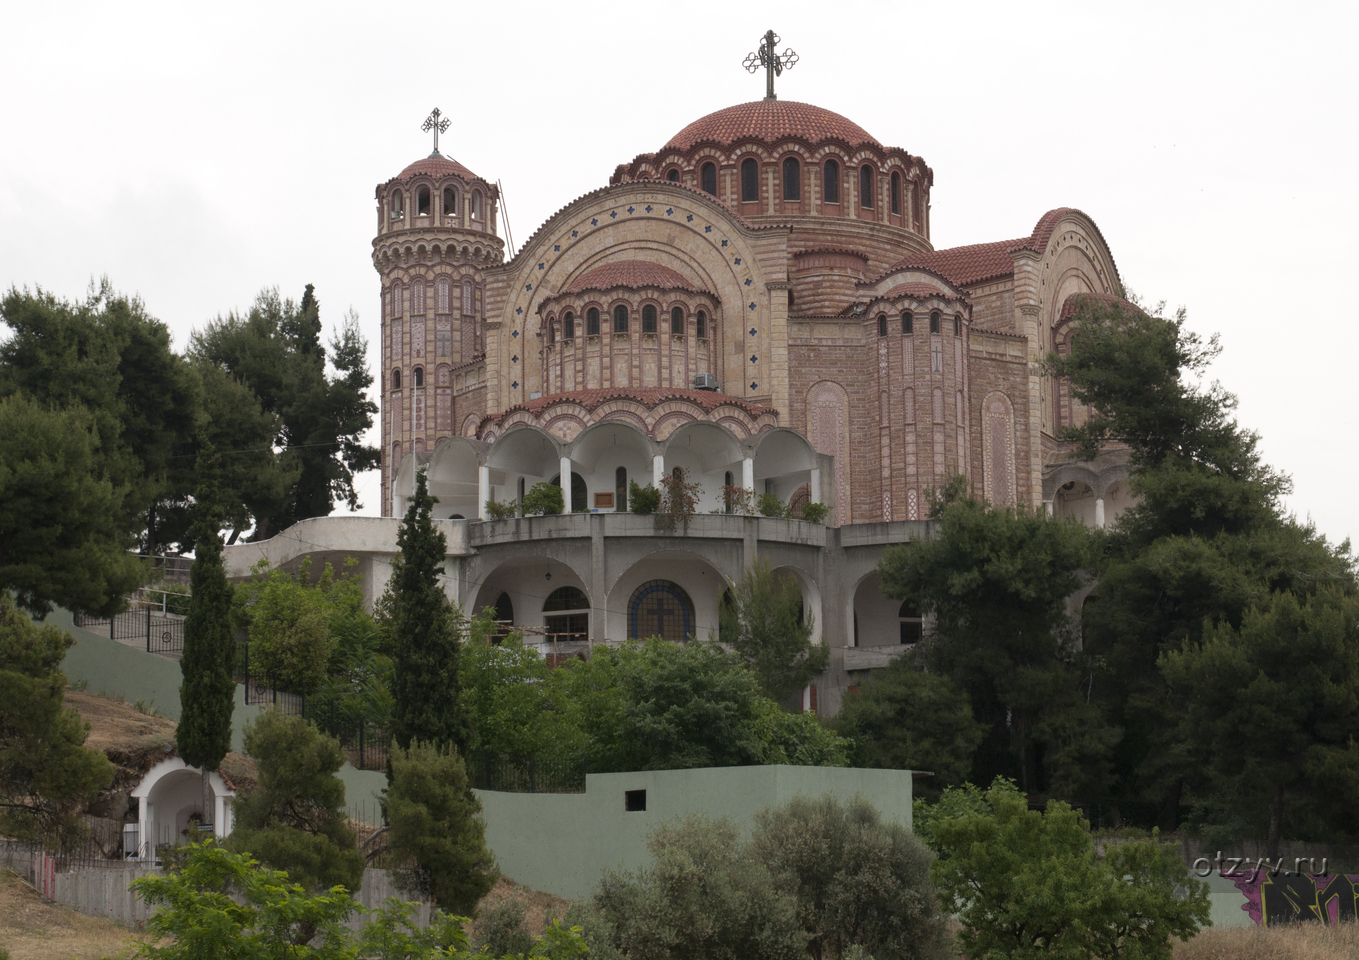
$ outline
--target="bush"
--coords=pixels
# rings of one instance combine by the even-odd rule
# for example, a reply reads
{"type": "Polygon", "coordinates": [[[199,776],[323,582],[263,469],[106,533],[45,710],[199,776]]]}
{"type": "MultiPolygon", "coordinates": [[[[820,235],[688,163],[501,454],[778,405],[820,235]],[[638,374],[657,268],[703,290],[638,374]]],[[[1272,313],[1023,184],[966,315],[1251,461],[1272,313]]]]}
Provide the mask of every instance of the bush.
{"type": "Polygon", "coordinates": [[[902,824],[883,821],[877,810],[859,797],[846,804],[829,795],[816,799],[798,796],[785,806],[759,813],[749,847],[753,856],[766,866],[779,888],[791,892],[796,899],[797,921],[806,935],[811,956],[847,957],[855,947],[876,960],[942,960],[953,956],[946,919],[940,911],[929,874],[932,855],[902,824]]]}
{"type": "Polygon", "coordinates": [[[1104,860],[1098,860],[1087,823],[1065,803],[1049,801],[1045,813],[1029,810],[1024,797],[1011,787],[998,785],[985,793],[983,810],[932,823],[932,833],[942,857],[930,869],[944,907],[960,919],[959,945],[968,956],[1003,956],[1021,960],[1043,960],[1057,956],[1079,960],[1113,957],[1169,958],[1171,937],[1187,940],[1209,921],[1207,885],[1191,878],[1176,846],[1161,846],[1158,838],[1115,845],[1104,860]],[[1177,887],[1187,891],[1183,899],[1176,895],[1177,887]]]}
{"type": "Polygon", "coordinates": [[[267,710],[248,724],[244,732],[246,751],[258,764],[259,778],[256,788],[235,800],[233,807],[235,826],[226,843],[233,851],[255,855],[269,867],[286,871],[293,880],[309,891],[321,891],[340,884],[351,891],[358,889],[365,863],[344,813],[345,785],[336,775],[346,759],[337,740],[323,735],[308,720],[267,710]]]}
{"type": "Polygon", "coordinates": [[[755,511],[752,491],[740,486],[730,485],[723,485],[723,512],[730,514],[743,515],[753,515],[755,511]]]}
{"type": "Polygon", "coordinates": [[[788,515],[786,506],[777,495],[770,493],[763,493],[758,497],[757,506],[759,512],[763,517],[778,518],[783,518],[788,515]]]}
{"type": "Polygon", "coordinates": [[[728,821],[692,816],[656,828],[648,843],[653,863],[635,872],[608,872],[596,889],[592,903],[609,927],[610,945],[626,956],[660,960],[799,960],[806,957],[806,936],[797,922],[795,901],[783,891],[765,866],[749,855],[739,840],[739,830],[728,821]]]}
{"type": "Polygon", "coordinates": [[[974,753],[984,737],[985,727],[974,719],[967,693],[945,675],[924,672],[915,656],[898,657],[861,687],[858,694],[847,696],[833,724],[840,733],[857,741],[856,766],[928,771],[933,774],[929,786],[936,796],[941,788],[961,782],[970,773],[974,753]]]}
{"type": "Polygon", "coordinates": [[[469,914],[494,883],[497,876],[494,859],[485,844],[481,805],[469,789],[465,765],[454,749],[413,741],[408,751],[401,749],[393,740],[390,757],[390,784],[383,796],[383,813],[390,826],[389,847],[398,858],[414,860],[415,868],[402,877],[404,887],[420,894],[442,909],[469,914]]]}
{"type": "Polygon", "coordinates": [[[524,926],[524,922],[527,906],[522,900],[508,899],[490,908],[479,917],[473,928],[473,936],[477,947],[493,956],[516,956],[528,954],[534,944],[533,938],[524,926]]]}
{"type": "Polygon", "coordinates": [[[809,503],[803,505],[801,509],[802,519],[806,521],[819,524],[824,522],[828,512],[828,507],[823,503],[809,503]]]}
{"type": "Polygon", "coordinates": [[[488,520],[502,520],[515,518],[518,511],[518,505],[516,501],[498,502],[493,499],[486,502],[485,508],[488,520]]]}
{"type": "Polygon", "coordinates": [[[629,511],[635,514],[644,515],[654,514],[659,507],[661,500],[661,492],[650,483],[644,487],[638,485],[635,480],[629,480],[629,511]]]}
{"type": "Polygon", "coordinates": [[[564,509],[564,498],[562,490],[558,485],[542,482],[534,484],[523,498],[523,510],[525,515],[552,515],[561,514],[564,509]]]}
{"type": "Polygon", "coordinates": [[[335,646],[332,630],[338,620],[366,615],[360,579],[353,575],[338,575],[328,561],[316,583],[310,579],[310,559],[304,559],[295,576],[281,570],[268,570],[266,560],[257,565],[254,578],[234,590],[233,624],[247,628],[250,641],[250,668],[253,675],[282,689],[307,694],[315,692],[327,678],[329,661],[335,646]]]}
{"type": "Polygon", "coordinates": [[[673,531],[677,526],[687,523],[694,515],[695,509],[702,492],[700,484],[689,481],[687,471],[682,468],[677,468],[661,478],[661,501],[657,517],[657,525],[663,529],[673,531]]]}

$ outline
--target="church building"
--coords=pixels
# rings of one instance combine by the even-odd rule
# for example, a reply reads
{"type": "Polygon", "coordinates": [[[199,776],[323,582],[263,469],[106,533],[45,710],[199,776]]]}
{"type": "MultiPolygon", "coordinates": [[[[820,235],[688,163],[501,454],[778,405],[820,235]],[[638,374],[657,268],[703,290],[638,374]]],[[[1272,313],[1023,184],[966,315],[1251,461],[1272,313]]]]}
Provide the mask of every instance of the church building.
{"type": "MultiPolygon", "coordinates": [[[[381,282],[382,520],[320,518],[293,540],[233,547],[241,570],[261,556],[292,565],[304,554],[364,557],[370,591],[381,591],[399,518],[422,470],[448,538],[447,592],[466,609],[490,607],[557,656],[588,651],[590,645],[658,634],[677,641],[716,638],[719,598],[758,555],[798,583],[818,641],[832,649],[829,673],[804,694],[804,707],[832,713],[861,672],[883,664],[921,634],[920,613],[880,593],[874,566],[886,546],[927,535],[930,493],[958,475],[991,504],[1041,508],[1101,527],[1127,505],[1127,465],[1117,455],[1077,464],[1055,437],[1087,412],[1040,368],[1043,356],[1066,349],[1071,315],[1082,297],[1114,298],[1122,292],[1114,259],[1093,218],[1073,208],[1038,211],[1031,228],[1015,237],[938,250],[931,243],[933,168],[893,142],[895,137],[818,106],[776,99],[771,68],[767,97],[683,122],[669,141],[616,166],[606,185],[564,203],[510,259],[498,227],[498,186],[438,150],[437,133],[447,122],[432,114],[436,150],[377,186],[373,263],[381,282]],[[653,485],[677,469],[701,488],[695,517],[674,531],[628,509],[631,484],[653,485]],[[488,519],[487,501],[514,505],[538,482],[560,484],[566,509],[560,516],[488,519]],[[779,498],[789,517],[769,518],[732,510],[766,494],[779,498]],[[823,524],[800,519],[808,503],[826,506],[823,524]]],[[[761,47],[761,62],[778,64],[771,35],[761,47]]]]}

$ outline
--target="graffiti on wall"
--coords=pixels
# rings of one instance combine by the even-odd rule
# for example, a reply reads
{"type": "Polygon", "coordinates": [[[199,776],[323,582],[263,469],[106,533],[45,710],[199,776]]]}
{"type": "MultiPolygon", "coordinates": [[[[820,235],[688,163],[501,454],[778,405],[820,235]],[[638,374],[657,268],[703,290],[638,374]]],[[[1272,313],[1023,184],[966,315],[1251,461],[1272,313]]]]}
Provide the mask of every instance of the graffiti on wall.
{"type": "Polygon", "coordinates": [[[1259,927],[1306,921],[1317,921],[1330,925],[1359,919],[1359,875],[1291,873],[1272,875],[1265,871],[1235,874],[1223,871],[1223,876],[1231,879],[1248,900],[1242,907],[1259,927]]]}

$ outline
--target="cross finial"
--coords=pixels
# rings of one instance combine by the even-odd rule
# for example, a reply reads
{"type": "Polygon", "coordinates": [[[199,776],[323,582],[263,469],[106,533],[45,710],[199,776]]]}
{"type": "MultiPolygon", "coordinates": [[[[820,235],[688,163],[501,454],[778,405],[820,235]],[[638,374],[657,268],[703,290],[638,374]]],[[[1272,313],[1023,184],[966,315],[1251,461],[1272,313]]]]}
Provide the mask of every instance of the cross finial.
{"type": "Polygon", "coordinates": [[[441,111],[436,107],[423,123],[422,128],[424,132],[433,131],[434,143],[434,150],[431,156],[441,156],[438,149],[438,138],[440,133],[446,132],[451,122],[448,118],[442,116],[441,111]]]}
{"type": "Polygon", "coordinates": [[[763,37],[757,52],[748,54],[743,63],[748,72],[753,73],[761,66],[765,68],[767,76],[767,85],[766,100],[777,100],[774,90],[774,78],[782,73],[784,69],[791,69],[798,61],[799,57],[790,47],[780,54],[775,52],[775,45],[781,42],[781,38],[771,29],[763,37]]]}

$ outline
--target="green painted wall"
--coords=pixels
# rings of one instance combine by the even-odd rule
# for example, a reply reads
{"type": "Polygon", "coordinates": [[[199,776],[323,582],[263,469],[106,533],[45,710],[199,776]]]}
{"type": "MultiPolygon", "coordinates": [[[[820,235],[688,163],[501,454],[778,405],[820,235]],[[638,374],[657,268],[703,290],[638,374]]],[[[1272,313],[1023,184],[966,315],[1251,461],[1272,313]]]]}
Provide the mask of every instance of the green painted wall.
{"type": "Polygon", "coordinates": [[[907,771],[791,766],[757,766],[588,775],[585,794],[528,794],[474,791],[482,802],[488,843],[504,875],[519,884],[574,899],[589,894],[606,869],[636,869],[650,861],[645,845],[648,833],[660,823],[691,812],[729,819],[748,832],[756,813],[765,808],[780,805],[798,795],[817,796],[829,793],[847,801],[857,795],[869,801],[887,818],[911,826],[912,775],[907,771]],[[646,790],[646,812],[626,812],[624,793],[633,790],[646,790]]]}
{"type": "MultiPolygon", "coordinates": [[[[71,683],[84,681],[89,692],[112,698],[121,698],[129,703],[140,701],[151,706],[162,716],[178,721],[181,715],[180,688],[182,677],[178,662],[92,633],[74,626],[69,610],[56,609],[47,617],[47,622],[66,630],[77,640],[67,653],[61,668],[71,683]]],[[[244,685],[237,684],[236,689],[236,705],[233,717],[232,750],[243,751],[242,729],[247,722],[261,712],[261,706],[247,706],[244,701],[244,685]]]]}

